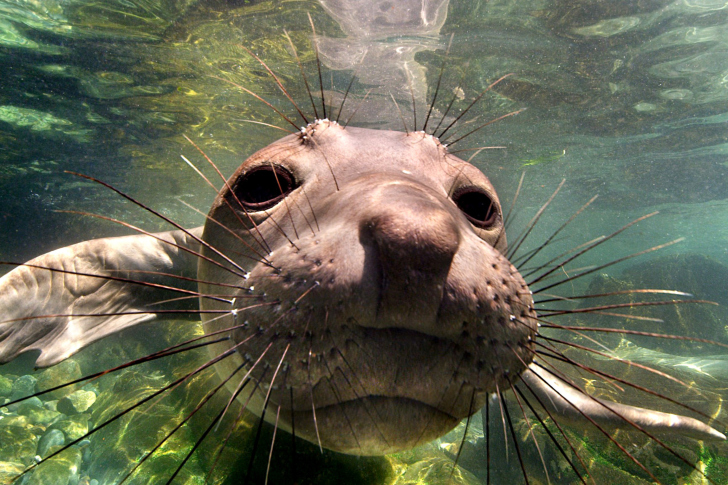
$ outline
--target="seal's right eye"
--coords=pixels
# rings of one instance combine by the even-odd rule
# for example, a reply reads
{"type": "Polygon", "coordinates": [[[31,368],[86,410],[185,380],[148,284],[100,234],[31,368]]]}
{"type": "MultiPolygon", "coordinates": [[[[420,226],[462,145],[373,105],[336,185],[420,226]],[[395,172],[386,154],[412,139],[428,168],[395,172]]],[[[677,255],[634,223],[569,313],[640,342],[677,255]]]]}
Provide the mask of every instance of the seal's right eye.
{"type": "Polygon", "coordinates": [[[476,187],[462,187],[453,193],[452,198],[454,202],[472,224],[479,228],[488,229],[492,227],[498,220],[498,208],[496,204],[490,196],[482,190],[476,187]]]}
{"type": "Polygon", "coordinates": [[[278,165],[269,164],[256,167],[242,175],[234,185],[233,190],[238,200],[247,211],[260,211],[268,209],[274,206],[297,187],[294,177],[288,170],[278,165]]]}

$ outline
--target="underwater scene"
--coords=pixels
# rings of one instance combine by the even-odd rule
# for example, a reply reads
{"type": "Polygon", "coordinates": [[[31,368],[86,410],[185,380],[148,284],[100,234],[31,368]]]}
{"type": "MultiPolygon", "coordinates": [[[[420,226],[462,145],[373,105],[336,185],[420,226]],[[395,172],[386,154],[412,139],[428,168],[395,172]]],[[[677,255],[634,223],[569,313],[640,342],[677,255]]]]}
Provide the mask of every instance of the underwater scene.
{"type": "Polygon", "coordinates": [[[580,0],[0,0],[0,276],[0,403],[0,484],[365,484],[369,485],[502,484],[728,484],[728,413],[723,404],[728,397],[728,2],[717,0],[584,1],[580,0]],[[89,240],[128,236],[77,246],[19,266],[43,254],[89,240]]]}

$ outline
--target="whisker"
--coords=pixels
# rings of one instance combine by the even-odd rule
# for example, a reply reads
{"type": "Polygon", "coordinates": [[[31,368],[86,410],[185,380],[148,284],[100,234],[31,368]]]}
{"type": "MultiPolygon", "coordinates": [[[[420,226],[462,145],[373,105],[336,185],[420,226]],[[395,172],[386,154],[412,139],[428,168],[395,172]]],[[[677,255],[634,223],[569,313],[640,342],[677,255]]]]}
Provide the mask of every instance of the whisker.
{"type": "Polygon", "coordinates": [[[521,235],[517,237],[513,248],[508,250],[506,254],[506,259],[512,260],[513,257],[518,251],[521,246],[526,240],[539,221],[544,212],[555,198],[567,180],[563,178],[561,182],[553,193],[545,203],[541,207],[533,217],[527,224],[525,230],[521,235]]]}
{"type": "MultiPolygon", "coordinates": [[[[619,382],[625,385],[667,401],[678,406],[695,413],[709,420],[714,420],[712,416],[688,405],[680,402],[668,396],[653,390],[628,381],[617,376],[607,373],[586,365],[564,356],[562,353],[552,354],[540,351],[535,351],[535,353],[541,356],[550,358],[575,366],[601,378],[619,382]]],[[[689,390],[693,386],[687,386],[689,390]]],[[[550,349],[552,352],[556,349],[550,349]]],[[[720,423],[720,421],[716,420],[716,422],[720,423]]]]}
{"type": "Polygon", "coordinates": [[[555,231],[533,252],[524,260],[513,264],[517,267],[520,268],[525,265],[543,249],[548,246],[561,231],[565,228],[578,216],[597,199],[598,195],[595,195],[586,203],[581,207],[565,222],[555,231]]]}
{"type": "Polygon", "coordinates": [[[518,443],[517,439],[511,418],[509,413],[507,404],[502,396],[499,391],[499,399],[502,403],[502,408],[505,413],[506,419],[518,458],[523,474],[526,485],[530,484],[528,476],[518,443]]]}
{"type": "MultiPolygon", "coordinates": [[[[565,396],[556,389],[547,381],[542,377],[536,373],[534,373],[538,378],[554,392],[562,398],[580,414],[585,418],[608,439],[616,446],[620,449],[620,451],[652,478],[656,483],[661,484],[661,482],[651,473],[647,467],[643,464],[622,445],[617,441],[601,426],[593,419],[585,413],[565,396]]],[[[544,367],[537,362],[533,363],[538,366],[558,379],[567,384],[572,386],[574,385],[560,378],[544,367]]],[[[599,402],[592,397],[588,396],[597,402],[599,402]]]]}
{"type": "Polygon", "coordinates": [[[498,117],[483,124],[452,141],[445,140],[443,143],[447,146],[451,146],[455,144],[474,133],[492,124],[502,120],[509,117],[517,115],[521,113],[526,110],[526,108],[522,108],[518,110],[516,110],[498,117]]]}
{"type": "Polygon", "coordinates": [[[129,201],[150,213],[158,217],[181,231],[194,240],[215,253],[243,273],[241,277],[248,273],[247,271],[201,238],[195,235],[191,232],[161,213],[149,207],[130,196],[110,185],[102,181],[90,176],[70,171],[66,171],[66,173],[72,174],[99,184],[113,191],[129,201]]]}
{"type": "MultiPolygon", "coordinates": [[[[507,146],[483,146],[479,147],[466,148],[457,150],[448,150],[448,154],[455,155],[459,153],[471,151],[476,151],[479,153],[484,150],[497,149],[507,149],[507,146]]],[[[471,157],[469,161],[473,158],[471,157]]]]}
{"type": "MultiPolygon", "coordinates": [[[[305,124],[309,124],[309,121],[305,115],[287,91],[278,77],[267,65],[267,64],[248,48],[244,45],[240,45],[245,51],[259,62],[265,69],[273,79],[281,91],[284,95],[290,102],[296,110],[303,120],[305,124]]],[[[295,49],[294,52],[295,55],[295,49]]]]}
{"type": "MultiPolygon", "coordinates": [[[[33,397],[37,397],[83,382],[90,381],[113,372],[144,363],[154,361],[169,356],[174,355],[230,340],[229,336],[221,338],[209,342],[205,342],[194,345],[188,347],[180,348],[193,342],[209,337],[211,335],[204,335],[153,353],[138,359],[127,362],[121,365],[66,382],[62,384],[4,403],[3,406],[10,406],[24,401],[33,397]]],[[[230,329],[224,329],[225,333],[230,329]]]]}
{"type": "MultiPolygon", "coordinates": [[[[621,308],[631,308],[657,306],[688,304],[710,304],[718,307],[718,303],[706,300],[693,300],[674,300],[633,302],[614,304],[596,306],[585,308],[570,309],[566,310],[553,309],[538,307],[539,316],[546,317],[550,317],[558,315],[576,314],[583,313],[603,313],[600,311],[621,308]]],[[[631,315],[624,315],[631,319],[631,315]]]]}
{"type": "Polygon", "coordinates": [[[515,388],[512,382],[506,377],[507,380],[516,400],[521,412],[524,419],[530,435],[533,441],[540,459],[546,478],[548,483],[551,484],[551,481],[542,451],[537,439],[533,431],[533,426],[525,411],[518,393],[516,393],[515,388]]]}
{"type": "Polygon", "coordinates": [[[413,114],[413,131],[417,131],[417,117],[415,97],[412,81],[410,74],[407,71],[407,77],[409,90],[411,95],[412,108],[413,114]]]}
{"type": "Polygon", "coordinates": [[[472,392],[469,406],[469,410],[460,444],[454,460],[452,465],[448,481],[452,481],[453,476],[458,463],[470,428],[470,424],[473,413],[473,408],[475,393],[475,387],[472,392]]]}
{"type": "Polygon", "coordinates": [[[276,416],[271,444],[266,471],[265,479],[264,484],[267,485],[269,477],[270,466],[272,459],[273,452],[275,441],[276,435],[278,430],[278,426],[280,414],[281,407],[279,404],[277,408],[276,416]]]}
{"type": "MultiPolygon", "coordinates": [[[[230,186],[226,178],[219,169],[212,159],[196,144],[187,136],[183,135],[188,142],[200,153],[207,162],[215,171],[221,179],[225,187],[233,197],[235,201],[247,217],[249,223],[251,224],[260,240],[256,237],[252,237],[261,247],[266,252],[270,254],[271,250],[260,231],[257,224],[230,186]]],[[[226,205],[244,228],[246,225],[240,217],[237,211],[233,209],[229,201],[225,200],[226,205]]],[[[268,260],[246,242],[244,244],[249,248],[264,261],[268,260]]],[[[205,177],[203,177],[207,182],[216,192],[219,196],[220,191],[205,177]]]]}
{"type": "MultiPolygon", "coordinates": [[[[482,97],[494,87],[503,80],[514,74],[510,73],[503,76],[492,83],[484,90],[451,122],[437,137],[442,140],[445,133],[451,129],[482,97]]],[[[433,134],[434,137],[434,131],[433,134]]]]}
{"type": "MultiPolygon", "coordinates": [[[[589,244],[574,255],[568,258],[557,266],[546,272],[532,281],[528,282],[529,286],[537,283],[547,276],[553,273],[570,262],[620,234],[624,231],[641,221],[642,221],[659,213],[656,211],[640,217],[623,226],[618,230],[607,236],[601,236],[593,240],[594,242],[589,244]]],[[[540,291],[544,291],[548,288],[545,288],[540,291]]],[[[528,276],[524,276],[525,279],[528,276]]]]}
{"type": "Polygon", "coordinates": [[[462,84],[465,79],[467,73],[468,63],[464,66],[466,67],[456,87],[453,91],[453,95],[446,109],[435,128],[432,132],[432,136],[439,138],[436,134],[437,131],[445,120],[455,102],[458,98],[458,90],[461,90],[462,84]]]}
{"type": "MultiPolygon", "coordinates": [[[[630,259],[659,250],[660,250],[678,243],[682,242],[685,238],[680,238],[669,242],[655,246],[645,250],[637,252],[595,267],[546,286],[534,290],[534,294],[536,294],[550,289],[565,283],[570,282],[587,275],[630,259]]],[[[599,244],[607,239],[606,238],[593,245],[592,248],[599,244]]],[[[542,280],[544,275],[537,278],[537,281],[542,280]]],[[[584,252],[588,251],[591,248],[586,248],[584,252]]],[[[575,259],[578,255],[571,258],[571,260],[575,259]]]]}
{"type": "Polygon", "coordinates": [[[511,216],[518,200],[523,184],[525,178],[526,172],[522,172],[512,201],[510,207],[503,220],[504,225],[504,229],[498,237],[494,246],[500,242],[500,238],[507,232],[512,222],[511,216]]]}
{"type": "MultiPolygon", "coordinates": [[[[155,288],[204,298],[230,304],[231,300],[214,295],[210,295],[187,289],[156,283],[128,278],[98,274],[81,272],[56,268],[28,263],[21,263],[0,261],[0,265],[7,265],[19,267],[25,267],[45,270],[54,273],[66,274],[100,279],[110,281],[115,281],[152,288],[155,288]]],[[[146,272],[144,273],[162,276],[166,276],[166,273],[146,272]]],[[[181,275],[178,279],[185,279],[181,275]]],[[[9,320],[3,322],[17,321],[15,320],[9,320]]]]}
{"type": "MultiPolygon", "coordinates": [[[[568,463],[581,482],[586,485],[586,481],[580,473],[559,442],[522,392],[517,386],[514,386],[515,392],[518,393],[549,436],[561,454],[568,463]]],[[[533,392],[525,381],[521,383],[527,386],[533,397],[537,400],[548,416],[557,428],[564,439],[585,470],[589,470],[587,467],[558,422],[545,408],[539,397],[533,392]]],[[[596,485],[596,483],[592,477],[591,482],[596,485]]]]}
{"type": "Polygon", "coordinates": [[[408,129],[401,110],[394,96],[390,92],[390,96],[396,107],[403,125],[403,128],[406,134],[410,134],[408,129]]]}
{"type": "Polygon", "coordinates": [[[13,479],[16,480],[41,464],[53,458],[69,448],[77,444],[88,437],[124,416],[133,410],[146,403],[165,392],[174,388],[194,375],[202,371],[232,355],[233,350],[229,350],[220,354],[206,363],[194,370],[175,380],[171,383],[158,390],[100,424],[80,437],[66,444],[42,459],[31,464],[19,475],[13,479]]]}
{"type": "Polygon", "coordinates": [[[272,378],[267,391],[257,429],[254,444],[253,452],[251,453],[251,457],[246,474],[246,477],[244,483],[247,485],[249,482],[257,447],[259,442],[266,412],[269,403],[271,391],[273,390],[274,384],[280,368],[284,361],[291,344],[289,343],[284,350],[284,351],[272,378]]]}
{"type": "Polygon", "coordinates": [[[347,127],[355,115],[358,111],[364,104],[369,95],[373,89],[374,88],[370,88],[365,95],[361,101],[360,101],[355,109],[349,117],[343,126],[345,128],[347,127]]]}
{"type": "Polygon", "coordinates": [[[295,47],[292,40],[287,32],[284,28],[284,34],[289,43],[294,56],[300,69],[300,72],[306,88],[307,93],[314,111],[314,115],[317,120],[319,118],[318,113],[306,75],[302,63],[295,47]]]}
{"type": "Polygon", "coordinates": [[[212,75],[212,78],[222,81],[231,85],[241,90],[254,97],[265,104],[270,108],[284,120],[294,127],[295,131],[299,131],[299,127],[287,116],[266,100],[252,91],[239,84],[224,78],[217,76],[212,75]]]}
{"type": "MultiPolygon", "coordinates": [[[[588,468],[566,434],[561,426],[543,403],[537,394],[532,390],[527,381],[521,379],[515,386],[511,383],[512,390],[518,393],[547,433],[559,451],[569,464],[581,482],[586,485],[586,482],[574,464],[568,456],[560,444],[531,404],[518,387],[518,384],[525,385],[547,415],[558,429],[561,435],[568,445],[586,472],[588,473],[588,468]]],[[[529,366],[518,353],[513,352],[525,367],[529,366]]],[[[593,478],[590,480],[596,485],[593,478]]]]}
{"type": "Polygon", "coordinates": [[[451,34],[445,54],[441,67],[432,100],[429,107],[423,126],[422,131],[426,133],[427,126],[432,112],[434,108],[438,95],[440,87],[446,64],[447,59],[449,55],[452,43],[454,37],[454,33],[451,34]]]}
{"type": "MultiPolygon", "coordinates": [[[[244,363],[236,368],[231,374],[212,390],[207,393],[196,407],[169,432],[148,452],[140,459],[137,463],[122,479],[119,484],[123,483],[149,458],[175,433],[183,426],[188,423],[193,416],[232,378],[235,374],[243,368],[244,363]]],[[[168,481],[170,483],[184,464],[184,461],[168,481]]],[[[187,455],[189,456],[195,448],[187,455]]]]}
{"type": "Polygon", "coordinates": [[[245,119],[236,119],[236,121],[260,125],[275,129],[291,134],[297,133],[297,131],[293,131],[288,129],[283,128],[279,126],[268,123],[255,120],[245,119]]]}
{"type": "Polygon", "coordinates": [[[581,299],[598,298],[606,297],[629,294],[637,294],[641,293],[648,294],[663,294],[688,297],[693,297],[693,294],[675,290],[653,289],[629,289],[627,290],[623,290],[597,294],[580,295],[564,297],[555,296],[551,298],[537,300],[535,303],[538,304],[560,301],[569,301],[581,299]]]}
{"type": "MultiPolygon", "coordinates": [[[[272,263],[263,255],[249,244],[239,233],[212,217],[207,213],[201,211],[190,204],[178,198],[178,202],[179,202],[192,210],[205,217],[205,219],[217,225],[243,244],[247,248],[254,252],[257,258],[251,256],[239,251],[233,251],[242,257],[247,258],[260,263],[272,269],[276,269],[272,263]]],[[[229,201],[225,200],[225,204],[232,212],[236,214],[236,218],[242,223],[242,221],[232,207],[229,201]]],[[[253,239],[261,248],[265,249],[264,244],[259,241],[253,234],[250,234],[253,239]]]]}
{"type": "Polygon", "coordinates": [[[660,338],[676,340],[693,341],[693,342],[704,343],[721,347],[728,348],[728,344],[712,340],[686,336],[665,334],[625,329],[613,328],[588,327],[559,325],[550,322],[541,324],[541,327],[546,328],[551,328],[565,330],[577,330],[585,332],[593,332],[616,333],[631,335],[635,335],[660,338]]]}
{"type": "Polygon", "coordinates": [[[320,61],[318,49],[315,42],[316,38],[316,33],[314,24],[310,13],[308,13],[309,22],[311,26],[313,39],[312,43],[313,45],[313,49],[315,54],[318,72],[320,89],[323,114],[323,118],[327,119],[325,100],[321,69],[321,61],[320,61]]]}
{"type": "Polygon", "coordinates": [[[342,112],[343,112],[344,105],[350,91],[356,78],[356,73],[354,73],[351,77],[343,96],[342,101],[338,110],[335,122],[338,123],[342,112]]]}
{"type": "MultiPolygon", "coordinates": [[[[713,480],[705,474],[705,472],[678,453],[676,451],[654,435],[639,425],[592,396],[585,394],[595,402],[611,412],[659,445],[659,446],[692,469],[700,474],[709,482],[715,484],[713,480]]],[[[661,483],[652,474],[643,467],[643,470],[647,471],[657,483],[661,483]]],[[[578,390],[579,388],[568,382],[564,381],[568,385],[574,387],[578,390]]],[[[562,395],[560,396],[564,399],[567,399],[562,395]]]]}
{"type": "Polygon", "coordinates": [[[490,443],[490,396],[486,397],[485,412],[481,412],[481,416],[483,419],[485,427],[486,451],[486,485],[490,485],[490,466],[491,462],[490,443]]]}

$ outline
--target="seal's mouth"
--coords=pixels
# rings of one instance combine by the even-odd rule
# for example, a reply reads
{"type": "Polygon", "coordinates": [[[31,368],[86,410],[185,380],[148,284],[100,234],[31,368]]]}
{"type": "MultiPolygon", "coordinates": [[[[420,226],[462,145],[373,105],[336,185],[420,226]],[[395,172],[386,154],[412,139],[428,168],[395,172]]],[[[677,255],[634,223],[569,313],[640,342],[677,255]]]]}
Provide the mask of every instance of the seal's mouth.
{"type": "Polygon", "coordinates": [[[381,455],[409,449],[432,440],[454,428],[462,420],[420,401],[402,397],[368,396],[318,408],[314,411],[299,411],[292,414],[297,433],[314,442],[319,441],[323,446],[340,452],[358,455],[381,455]]]}
{"type": "Polygon", "coordinates": [[[342,324],[326,341],[329,346],[324,346],[314,337],[313,342],[320,345],[302,345],[289,351],[287,361],[292,363],[287,370],[285,385],[274,386],[270,395],[272,409],[278,409],[279,422],[314,443],[320,440],[323,446],[338,451],[360,455],[377,455],[408,449],[427,442],[451,430],[459,422],[484,406],[492,380],[490,368],[477,363],[488,358],[486,354],[477,355],[476,350],[487,351],[486,345],[477,345],[470,337],[458,341],[400,328],[372,328],[342,324]]]}

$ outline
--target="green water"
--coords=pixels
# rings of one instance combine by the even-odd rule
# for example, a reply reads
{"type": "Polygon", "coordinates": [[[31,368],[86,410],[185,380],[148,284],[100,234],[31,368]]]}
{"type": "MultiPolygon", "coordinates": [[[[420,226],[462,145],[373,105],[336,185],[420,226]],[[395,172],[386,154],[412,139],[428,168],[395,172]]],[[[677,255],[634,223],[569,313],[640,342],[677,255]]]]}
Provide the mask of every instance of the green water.
{"type": "MultiPolygon", "coordinates": [[[[458,114],[495,79],[513,72],[468,112],[459,134],[513,110],[527,110],[461,140],[453,149],[493,146],[505,147],[481,151],[473,160],[490,177],[508,207],[523,170],[526,175],[510,240],[565,178],[567,182],[532,238],[542,239],[596,193],[600,195],[567,238],[551,249],[552,254],[618,228],[636,217],[659,210],[660,214],[631,229],[579,264],[596,264],[679,238],[685,239],[658,255],[695,254],[711,258],[721,268],[728,263],[728,7],[722,1],[696,0],[636,2],[442,0],[434,28],[379,31],[366,37],[367,22],[334,17],[345,9],[328,10],[317,1],[178,1],[0,0],[0,261],[24,261],[42,252],[90,238],[125,233],[125,229],[107,222],[57,211],[88,211],[134,223],[152,231],[168,230],[166,224],[107,190],[63,171],[77,171],[105,180],[188,227],[200,225],[204,218],[182,202],[206,211],[215,194],[179,157],[184,154],[213,178],[214,173],[185,134],[228,175],[251,153],[284,134],[250,120],[291,128],[270,109],[230,83],[237,83],[264,97],[299,125],[303,123],[262,67],[241,46],[251,49],[278,73],[296,101],[308,102],[298,68],[283,32],[292,36],[312,84],[317,85],[308,14],[315,22],[324,54],[324,85],[328,99],[339,99],[354,71],[359,73],[343,120],[371,88],[370,96],[350,124],[402,128],[388,94],[392,93],[401,105],[406,124],[412,127],[411,85],[421,127],[452,33],[453,38],[437,106],[441,112],[457,93],[452,113],[458,114]],[[384,62],[355,56],[359,48],[390,53],[399,47],[412,55],[384,62]],[[404,81],[400,70],[406,60],[410,77],[404,81]]],[[[114,483],[142,453],[146,442],[110,457],[103,452],[83,458],[79,478],[114,483]]],[[[684,444],[687,456],[704,456],[703,463],[718,483],[725,483],[728,467],[721,459],[728,451],[725,444],[698,448],[684,444]]],[[[675,481],[692,471],[649,449],[641,457],[675,481]]],[[[184,483],[203,483],[206,468],[204,456],[195,458],[184,470],[184,483]]],[[[715,312],[714,327],[702,328],[699,337],[725,341],[728,322],[715,312]]],[[[159,407],[159,423],[181,414],[184,394],[159,407]]],[[[593,460],[607,462],[594,477],[631,467],[606,452],[593,460]]],[[[31,435],[25,449],[0,455],[0,463],[25,462],[35,444],[31,435]]],[[[715,404],[726,386],[716,379],[696,379],[715,404]]],[[[189,436],[159,460],[158,469],[167,469],[190,444],[189,436]]],[[[124,435],[133,442],[145,425],[109,431],[105,440],[124,435]]],[[[83,371],[90,372],[100,348],[98,344],[82,358],[83,371]]],[[[726,280],[710,279],[717,270],[687,280],[710,280],[711,288],[728,288],[726,280]]],[[[138,383],[144,389],[160,385],[174,369],[157,369],[160,381],[138,383]]],[[[609,448],[603,441],[584,439],[584,451],[609,448]]],[[[14,379],[26,370],[11,365],[0,370],[14,379]]],[[[699,291],[681,286],[680,279],[665,281],[672,289],[699,291]]],[[[362,468],[375,477],[379,464],[367,462],[362,468]]],[[[599,272],[619,279],[621,266],[599,272]]],[[[516,480],[522,479],[517,462],[508,462],[516,480]]],[[[541,467],[538,455],[527,456],[536,471],[541,467]]],[[[475,464],[472,480],[486,481],[475,464]]],[[[138,483],[159,481],[152,471],[138,483]]],[[[584,278],[573,290],[585,289],[591,281],[584,278]]],[[[386,9],[386,2],[372,2],[371,8],[386,9]]],[[[419,462],[406,455],[397,464],[419,462]]],[[[572,483],[565,473],[555,483],[572,483]]],[[[133,357],[124,353],[113,362],[133,357]]],[[[113,382],[97,387],[113,389],[113,382]]],[[[701,349],[711,355],[721,350],[701,349]]]]}

